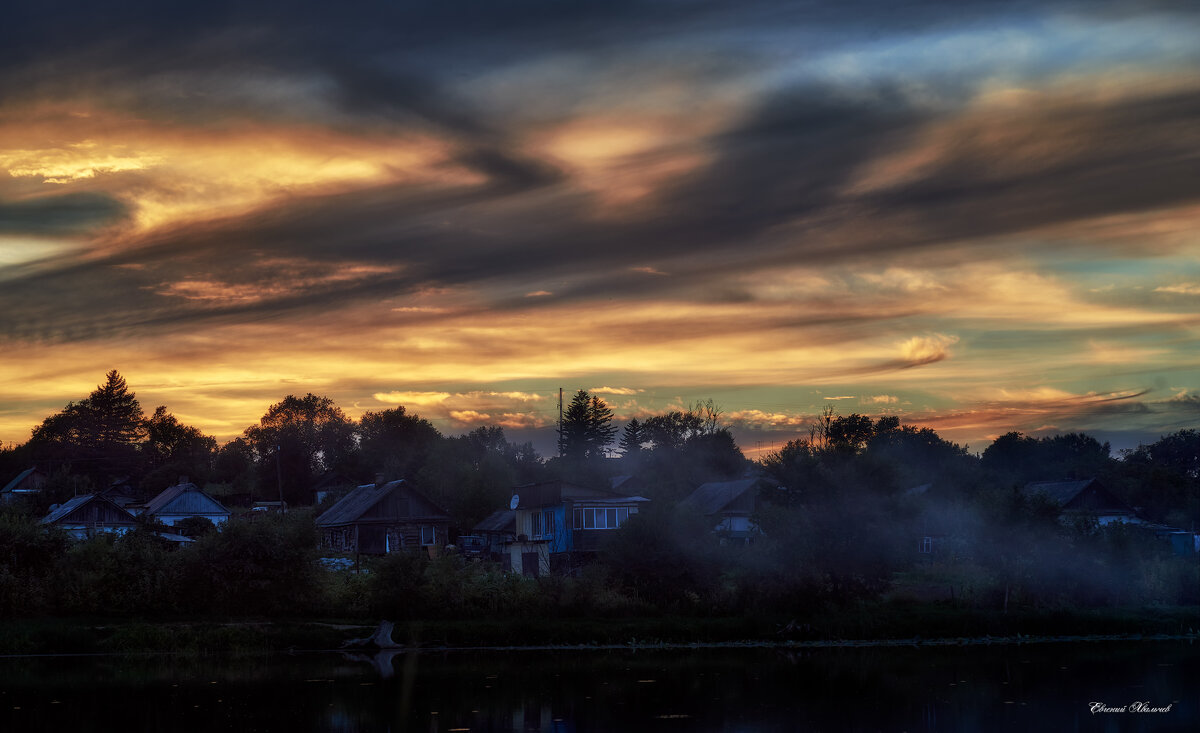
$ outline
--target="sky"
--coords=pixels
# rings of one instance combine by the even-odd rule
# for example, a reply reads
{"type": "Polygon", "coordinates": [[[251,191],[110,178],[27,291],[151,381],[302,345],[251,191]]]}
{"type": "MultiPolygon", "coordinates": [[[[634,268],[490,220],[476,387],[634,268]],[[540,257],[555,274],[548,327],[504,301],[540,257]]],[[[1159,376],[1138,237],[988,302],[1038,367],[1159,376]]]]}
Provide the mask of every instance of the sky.
{"type": "Polygon", "coordinates": [[[1189,2],[788,2],[693,0],[312,3],[19,2],[8,5],[0,40],[0,443],[24,443],[33,427],[119,369],[148,412],[158,405],[223,442],[237,436],[287,394],[329,395],[352,417],[402,404],[450,435],[493,423],[551,453],[559,387],[601,395],[622,422],[713,399],[751,458],[798,436],[827,404],[842,414],[897,415],[977,451],[1010,429],[1036,435],[1084,431],[1123,449],[1200,423],[1200,8],[1189,2]]]}

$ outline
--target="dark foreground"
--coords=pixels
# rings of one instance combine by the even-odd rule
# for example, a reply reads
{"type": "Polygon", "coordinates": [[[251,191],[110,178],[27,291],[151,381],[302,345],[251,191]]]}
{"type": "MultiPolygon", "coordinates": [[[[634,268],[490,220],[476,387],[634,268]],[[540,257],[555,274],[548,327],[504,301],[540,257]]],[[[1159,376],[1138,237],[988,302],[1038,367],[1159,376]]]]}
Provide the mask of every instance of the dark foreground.
{"type": "Polygon", "coordinates": [[[515,651],[417,651],[360,655],[326,652],[220,655],[137,654],[0,658],[0,731],[639,731],[1192,731],[1200,726],[1200,648],[1186,639],[1165,641],[1055,643],[960,647],[766,648],[515,651]],[[1106,711],[1091,712],[1095,703],[1103,703],[1106,711]]]}

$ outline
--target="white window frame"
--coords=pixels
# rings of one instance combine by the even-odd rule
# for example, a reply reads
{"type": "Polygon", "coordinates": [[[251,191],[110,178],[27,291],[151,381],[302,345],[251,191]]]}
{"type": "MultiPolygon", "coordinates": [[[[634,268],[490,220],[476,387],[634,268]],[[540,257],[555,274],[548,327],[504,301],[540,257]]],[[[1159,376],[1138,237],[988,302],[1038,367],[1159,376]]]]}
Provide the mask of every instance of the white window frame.
{"type": "Polygon", "coordinates": [[[432,546],[436,544],[436,527],[431,525],[421,525],[419,529],[420,539],[421,546],[432,546]],[[426,533],[427,529],[429,533],[429,540],[426,542],[426,533]]]}

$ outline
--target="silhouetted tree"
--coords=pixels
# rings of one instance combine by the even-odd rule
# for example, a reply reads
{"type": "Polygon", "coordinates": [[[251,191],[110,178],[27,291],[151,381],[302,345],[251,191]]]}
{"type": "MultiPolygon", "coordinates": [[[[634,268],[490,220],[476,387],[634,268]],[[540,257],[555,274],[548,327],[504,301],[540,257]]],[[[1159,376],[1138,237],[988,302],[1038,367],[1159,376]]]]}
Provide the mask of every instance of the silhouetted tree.
{"type": "Polygon", "coordinates": [[[624,458],[636,458],[643,450],[643,445],[647,440],[642,424],[635,418],[630,421],[624,428],[619,444],[618,449],[624,458]]]}
{"type": "Polygon", "coordinates": [[[48,417],[34,430],[30,442],[31,450],[36,460],[70,466],[74,470],[98,479],[134,473],[139,467],[139,445],[146,437],[146,420],[136,396],[129,391],[125,380],[115,369],[107,372],[105,382],[80,402],[69,403],[62,411],[48,417]]]}
{"type": "Polygon", "coordinates": [[[202,485],[209,475],[217,447],[216,439],[205,435],[195,427],[184,425],[163,406],[159,406],[147,422],[147,440],[144,451],[148,470],[141,483],[143,490],[155,491],[172,485],[179,476],[186,475],[195,483],[202,485]]]}
{"type": "Polygon", "coordinates": [[[561,426],[558,431],[558,444],[560,455],[568,460],[579,461],[603,457],[606,447],[611,444],[618,429],[613,424],[613,411],[599,397],[589,396],[588,392],[581,389],[575,394],[564,413],[561,426]]]}
{"type": "Polygon", "coordinates": [[[416,475],[424,464],[435,443],[442,437],[430,422],[414,414],[408,414],[402,405],[391,409],[364,413],[357,426],[359,444],[361,473],[365,478],[380,471],[390,479],[399,478],[410,478],[416,475]]]}
{"type": "Polygon", "coordinates": [[[354,447],[352,424],[330,398],[309,393],[303,398],[290,395],[269,408],[257,425],[246,429],[245,435],[255,451],[261,487],[274,487],[281,478],[283,498],[292,504],[307,504],[310,500],[309,491],[317,475],[324,471],[339,468],[348,460],[354,447]]]}

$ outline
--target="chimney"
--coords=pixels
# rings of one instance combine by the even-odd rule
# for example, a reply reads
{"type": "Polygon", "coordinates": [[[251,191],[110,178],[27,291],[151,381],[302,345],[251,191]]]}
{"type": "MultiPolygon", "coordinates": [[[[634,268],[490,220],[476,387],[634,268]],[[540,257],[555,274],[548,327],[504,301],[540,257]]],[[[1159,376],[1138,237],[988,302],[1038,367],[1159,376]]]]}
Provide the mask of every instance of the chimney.
{"type": "Polygon", "coordinates": [[[376,487],[380,487],[385,483],[384,474],[382,473],[377,473],[375,476],[375,483],[376,487]]]}
{"type": "Polygon", "coordinates": [[[189,483],[189,475],[179,475],[178,485],[183,485],[189,483]]]}

